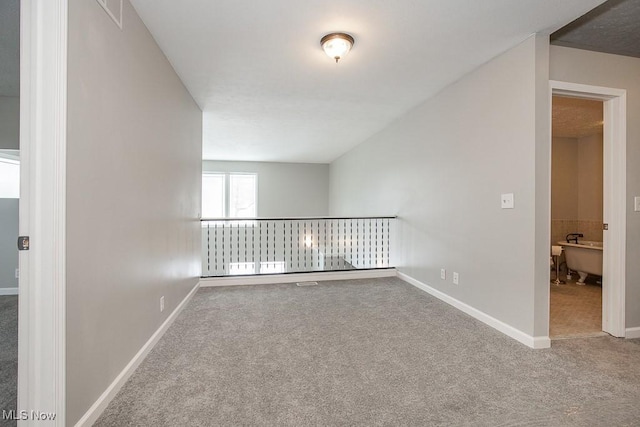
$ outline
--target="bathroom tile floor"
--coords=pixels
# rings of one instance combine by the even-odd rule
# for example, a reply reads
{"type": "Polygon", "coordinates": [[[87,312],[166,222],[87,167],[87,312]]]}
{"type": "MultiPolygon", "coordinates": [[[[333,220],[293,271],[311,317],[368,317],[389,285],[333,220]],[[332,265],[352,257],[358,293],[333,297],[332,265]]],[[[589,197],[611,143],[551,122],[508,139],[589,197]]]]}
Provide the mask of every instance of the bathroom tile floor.
{"type": "Polygon", "coordinates": [[[575,277],[564,285],[550,285],[550,338],[557,339],[577,337],[596,336],[604,334],[602,330],[602,286],[597,284],[594,277],[588,276],[586,285],[577,285],[575,277]]]}

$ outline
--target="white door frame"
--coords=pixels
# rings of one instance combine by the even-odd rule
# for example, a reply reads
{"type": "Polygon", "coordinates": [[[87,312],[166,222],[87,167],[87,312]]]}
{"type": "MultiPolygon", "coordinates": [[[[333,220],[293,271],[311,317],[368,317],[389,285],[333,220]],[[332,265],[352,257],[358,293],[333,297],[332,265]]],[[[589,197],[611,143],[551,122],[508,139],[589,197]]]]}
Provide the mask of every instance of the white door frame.
{"type": "Polygon", "coordinates": [[[602,327],[604,331],[616,337],[625,337],[625,299],[626,255],[626,90],[557,81],[550,81],[551,94],[603,101],[604,121],[603,143],[604,149],[603,222],[608,224],[608,230],[603,233],[604,250],[603,255],[603,286],[602,327]]]}
{"type": "Polygon", "coordinates": [[[66,153],[67,39],[67,0],[21,0],[20,118],[21,182],[19,225],[20,236],[30,236],[30,250],[20,252],[19,259],[20,277],[19,281],[18,380],[18,412],[18,426],[65,425],[65,289],[66,153]],[[55,413],[55,420],[46,422],[36,420],[35,413],[55,413]]]}

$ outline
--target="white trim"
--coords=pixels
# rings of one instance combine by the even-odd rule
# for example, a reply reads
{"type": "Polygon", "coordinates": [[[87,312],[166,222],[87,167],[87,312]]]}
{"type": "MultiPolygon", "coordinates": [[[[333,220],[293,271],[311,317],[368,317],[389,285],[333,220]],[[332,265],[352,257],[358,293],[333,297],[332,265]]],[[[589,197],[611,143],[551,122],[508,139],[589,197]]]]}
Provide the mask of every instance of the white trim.
{"type": "MultiPolygon", "coordinates": [[[[21,183],[19,234],[30,236],[31,250],[19,252],[20,276],[19,280],[18,373],[18,410],[56,413],[55,421],[48,425],[65,426],[66,392],[65,388],[66,344],[65,337],[66,303],[66,187],[67,65],[68,0],[21,0],[20,119],[21,183]]],[[[19,420],[20,427],[40,425],[36,420],[19,420]]]]}
{"type": "Polygon", "coordinates": [[[625,334],[625,338],[630,339],[635,339],[640,338],[640,327],[635,327],[631,328],[626,328],[625,334]]]}
{"type": "Polygon", "coordinates": [[[489,326],[529,347],[535,349],[550,348],[551,342],[548,336],[543,336],[535,337],[527,334],[487,314],[442,292],[401,272],[397,272],[397,276],[402,280],[416,287],[482,322],[489,326]]]}
{"type": "Polygon", "coordinates": [[[0,152],[0,162],[16,165],[20,165],[20,160],[19,155],[16,155],[0,152]]]}
{"type": "Polygon", "coordinates": [[[105,0],[96,0],[98,4],[99,4],[110,17],[118,27],[122,30],[123,26],[122,24],[123,6],[123,0],[119,0],[119,15],[117,18],[114,14],[109,8],[105,0]]]}
{"type": "Polygon", "coordinates": [[[187,304],[195,294],[200,287],[197,283],[192,290],[187,295],[137,353],[109,386],[76,424],[76,427],[90,426],[93,425],[122,387],[172,324],[187,304]]]}
{"type": "Polygon", "coordinates": [[[550,85],[553,95],[567,96],[581,98],[606,100],[616,97],[626,96],[626,90],[606,87],[582,84],[560,81],[554,80],[550,80],[550,85]]]}
{"type": "Polygon", "coordinates": [[[0,288],[0,296],[13,295],[18,295],[19,293],[19,288],[17,287],[13,287],[15,288],[0,288]]]}
{"type": "Polygon", "coordinates": [[[550,90],[553,95],[562,95],[580,98],[602,100],[604,104],[604,133],[603,137],[604,153],[604,201],[603,221],[609,225],[609,229],[603,235],[604,244],[603,263],[603,302],[602,307],[603,331],[617,337],[624,337],[626,333],[625,327],[626,257],[626,152],[626,90],[550,80],[550,90]]]}
{"type": "Polygon", "coordinates": [[[3,159],[7,160],[11,160],[18,163],[18,165],[20,161],[20,157],[19,150],[9,149],[0,149],[0,158],[3,159]]]}
{"type": "Polygon", "coordinates": [[[200,283],[200,287],[210,287],[231,286],[252,285],[273,284],[292,283],[304,281],[319,281],[342,280],[365,279],[371,278],[396,277],[396,269],[375,269],[373,270],[357,270],[330,272],[304,273],[276,274],[270,275],[214,277],[201,278],[200,283]]]}

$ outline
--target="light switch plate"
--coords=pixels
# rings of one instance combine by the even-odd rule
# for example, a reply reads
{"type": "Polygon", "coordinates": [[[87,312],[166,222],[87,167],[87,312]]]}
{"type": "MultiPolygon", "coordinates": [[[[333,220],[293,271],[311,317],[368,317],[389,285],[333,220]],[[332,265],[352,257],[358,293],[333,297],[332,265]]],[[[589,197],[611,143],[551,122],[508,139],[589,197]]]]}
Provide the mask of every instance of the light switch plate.
{"type": "Polygon", "coordinates": [[[640,196],[635,196],[634,199],[634,211],[639,212],[640,212],[640,196]]]}
{"type": "Polygon", "coordinates": [[[459,283],[459,274],[456,272],[454,272],[453,275],[453,284],[454,284],[458,285],[459,283]]]}
{"type": "Polygon", "coordinates": [[[442,280],[446,280],[446,271],[443,267],[440,272],[440,276],[442,280]]]}
{"type": "Polygon", "coordinates": [[[514,194],[512,193],[501,194],[501,208],[504,209],[513,209],[514,207],[514,194]]]}

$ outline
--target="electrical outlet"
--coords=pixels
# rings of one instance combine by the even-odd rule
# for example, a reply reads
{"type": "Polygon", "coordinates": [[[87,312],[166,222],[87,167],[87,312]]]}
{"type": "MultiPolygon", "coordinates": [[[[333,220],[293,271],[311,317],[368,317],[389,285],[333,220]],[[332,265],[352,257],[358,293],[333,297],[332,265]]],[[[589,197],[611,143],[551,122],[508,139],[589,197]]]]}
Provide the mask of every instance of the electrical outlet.
{"type": "Polygon", "coordinates": [[[19,279],[19,270],[17,267],[15,270],[15,278],[18,279],[19,279]]]}
{"type": "Polygon", "coordinates": [[[459,274],[457,272],[453,272],[453,284],[454,284],[458,285],[459,283],[459,274]]]}
{"type": "Polygon", "coordinates": [[[446,269],[442,268],[440,271],[440,276],[442,280],[446,280],[446,269]]]}
{"type": "Polygon", "coordinates": [[[162,312],[164,309],[164,297],[163,295],[160,299],[160,311],[162,312]]]}

